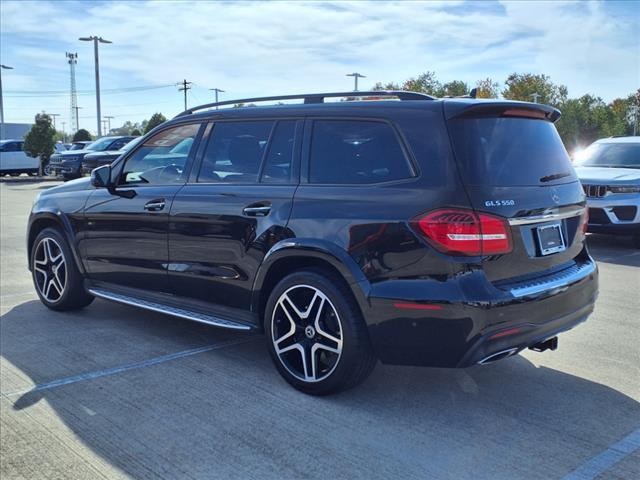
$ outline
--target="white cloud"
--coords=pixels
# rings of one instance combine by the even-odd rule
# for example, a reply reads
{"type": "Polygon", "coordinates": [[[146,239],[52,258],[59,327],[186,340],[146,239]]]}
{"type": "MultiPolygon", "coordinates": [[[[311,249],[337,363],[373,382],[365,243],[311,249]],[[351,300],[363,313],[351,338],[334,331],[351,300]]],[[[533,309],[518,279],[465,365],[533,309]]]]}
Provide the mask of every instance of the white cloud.
{"type": "MultiPolygon", "coordinates": [[[[45,90],[67,89],[64,49],[80,52],[78,71],[79,88],[93,88],[91,45],[75,40],[80,36],[99,34],[115,43],[100,48],[103,88],[172,83],[186,78],[201,87],[222,87],[235,97],[269,94],[349,89],[351,80],[343,75],[355,70],[367,74],[364,86],[380,81],[399,81],[427,70],[435,70],[442,80],[462,79],[470,83],[489,76],[501,82],[511,71],[548,73],[554,81],[568,85],[571,96],[591,92],[608,99],[627,94],[640,85],[640,47],[638,17],[611,16],[600,4],[580,4],[560,2],[504,2],[500,4],[452,2],[339,2],[335,3],[271,2],[107,2],[96,4],[60,2],[14,2],[2,0],[2,55],[33,74],[28,86],[36,85],[45,90]]],[[[180,98],[176,92],[158,91],[153,94],[130,96],[126,112],[154,112],[154,101],[164,101],[163,109],[180,110],[180,98]]],[[[26,84],[5,76],[5,89],[27,89],[26,84]]],[[[205,100],[206,92],[193,90],[196,100],[205,100]]],[[[123,95],[113,101],[105,94],[105,102],[123,103],[123,95]]],[[[89,99],[84,114],[90,114],[89,99]]]]}

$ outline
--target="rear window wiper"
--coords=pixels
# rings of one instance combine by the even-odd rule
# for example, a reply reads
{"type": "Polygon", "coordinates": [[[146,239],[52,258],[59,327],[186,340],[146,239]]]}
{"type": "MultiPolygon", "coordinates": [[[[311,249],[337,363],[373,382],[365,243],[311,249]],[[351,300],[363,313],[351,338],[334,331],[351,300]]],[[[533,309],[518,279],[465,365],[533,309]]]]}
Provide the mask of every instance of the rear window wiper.
{"type": "Polygon", "coordinates": [[[562,172],[564,173],[560,173],[544,176],[539,179],[540,182],[547,182],[555,180],[566,177],[571,175],[571,172],[562,172]]]}

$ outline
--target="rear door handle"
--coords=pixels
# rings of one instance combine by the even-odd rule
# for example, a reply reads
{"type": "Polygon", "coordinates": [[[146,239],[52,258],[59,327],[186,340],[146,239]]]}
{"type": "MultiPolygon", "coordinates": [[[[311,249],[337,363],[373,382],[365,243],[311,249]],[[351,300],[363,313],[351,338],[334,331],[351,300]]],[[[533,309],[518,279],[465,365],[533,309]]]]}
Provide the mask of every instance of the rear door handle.
{"type": "Polygon", "coordinates": [[[271,206],[250,206],[243,209],[243,213],[248,216],[265,216],[269,214],[271,210],[271,206]]]}
{"type": "Polygon", "coordinates": [[[165,200],[163,199],[156,199],[146,203],[143,208],[148,211],[160,211],[164,209],[165,205],[165,200]]]}

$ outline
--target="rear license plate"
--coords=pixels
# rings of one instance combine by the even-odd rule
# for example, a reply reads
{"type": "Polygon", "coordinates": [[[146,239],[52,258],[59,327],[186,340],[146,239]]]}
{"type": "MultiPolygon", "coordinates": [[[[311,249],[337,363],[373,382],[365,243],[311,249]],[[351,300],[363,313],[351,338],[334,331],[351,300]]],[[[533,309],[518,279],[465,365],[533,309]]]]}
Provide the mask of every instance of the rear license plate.
{"type": "Polygon", "coordinates": [[[541,253],[543,256],[566,250],[566,245],[563,237],[561,225],[557,223],[551,225],[543,226],[537,228],[537,235],[541,253]]]}

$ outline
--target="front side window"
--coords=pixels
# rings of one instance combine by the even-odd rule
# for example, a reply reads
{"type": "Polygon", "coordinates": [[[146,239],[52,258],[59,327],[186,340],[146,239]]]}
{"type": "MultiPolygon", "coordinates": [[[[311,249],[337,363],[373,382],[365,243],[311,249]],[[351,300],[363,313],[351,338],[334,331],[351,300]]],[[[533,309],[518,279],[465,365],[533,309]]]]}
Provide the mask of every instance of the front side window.
{"type": "Polygon", "coordinates": [[[310,182],[325,184],[369,184],[404,179],[413,176],[411,167],[394,131],[387,123],[372,121],[340,120],[317,120],[313,125],[310,160],[310,182]]]}
{"type": "Polygon", "coordinates": [[[214,124],[198,176],[198,182],[211,183],[253,183],[257,182],[261,163],[274,121],[249,121],[245,122],[222,122],[214,124]]]}
{"type": "Polygon", "coordinates": [[[156,184],[179,183],[184,182],[185,170],[186,163],[196,136],[201,124],[189,124],[178,126],[161,131],[147,140],[126,160],[121,177],[121,184],[156,184]],[[188,142],[189,148],[176,148],[186,141],[188,142]]]}

